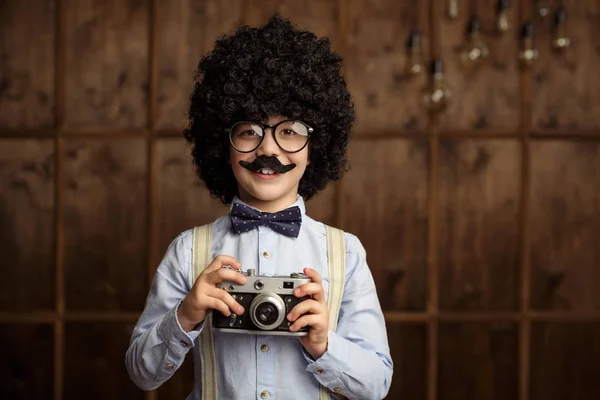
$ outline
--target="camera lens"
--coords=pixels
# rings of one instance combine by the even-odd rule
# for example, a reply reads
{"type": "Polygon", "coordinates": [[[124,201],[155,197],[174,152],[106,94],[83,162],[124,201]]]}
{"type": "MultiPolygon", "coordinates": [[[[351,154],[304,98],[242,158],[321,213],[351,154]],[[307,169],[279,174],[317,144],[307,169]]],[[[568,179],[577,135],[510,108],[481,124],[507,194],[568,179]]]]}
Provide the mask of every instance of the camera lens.
{"type": "Polygon", "coordinates": [[[250,317],[253,324],[258,328],[264,330],[271,330],[275,329],[281,325],[285,316],[285,305],[281,297],[274,293],[267,293],[258,294],[252,301],[250,307],[250,317]]]}
{"type": "Polygon", "coordinates": [[[257,308],[255,314],[256,318],[264,325],[272,325],[277,319],[279,314],[276,308],[273,304],[269,303],[261,303],[257,308]]]}

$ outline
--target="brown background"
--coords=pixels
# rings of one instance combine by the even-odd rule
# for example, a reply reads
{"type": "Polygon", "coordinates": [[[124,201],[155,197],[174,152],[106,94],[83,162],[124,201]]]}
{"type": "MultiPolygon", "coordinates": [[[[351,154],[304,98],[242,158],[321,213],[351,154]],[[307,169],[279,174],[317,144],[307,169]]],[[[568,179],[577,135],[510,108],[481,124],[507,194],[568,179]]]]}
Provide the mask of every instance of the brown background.
{"type": "Polygon", "coordinates": [[[600,0],[567,0],[571,46],[563,55],[550,51],[549,20],[536,14],[533,1],[512,1],[510,33],[494,34],[493,0],[477,2],[491,59],[475,73],[462,70],[455,52],[463,42],[468,0],[461,1],[458,21],[445,19],[445,1],[351,0],[327,1],[183,0],[0,0],[0,257],[2,281],[0,295],[0,398],[21,399],[183,399],[192,388],[191,360],[157,391],[145,394],[131,383],[124,368],[124,354],[154,271],[169,242],[181,231],[226,213],[195,180],[188,148],[181,137],[194,66],[218,35],[231,31],[241,23],[264,23],[274,10],[321,35],[328,35],[345,58],[345,71],[360,117],[349,152],[352,169],[338,185],[330,187],[308,204],[309,215],[357,234],[364,243],[385,311],[395,370],[390,399],[600,399],[600,0]],[[418,103],[426,77],[411,79],[403,74],[406,36],[412,28],[422,29],[426,56],[443,56],[454,101],[445,112],[431,116],[418,103]],[[529,71],[518,68],[518,25],[531,17],[535,24],[535,44],[541,54],[529,71]]]}

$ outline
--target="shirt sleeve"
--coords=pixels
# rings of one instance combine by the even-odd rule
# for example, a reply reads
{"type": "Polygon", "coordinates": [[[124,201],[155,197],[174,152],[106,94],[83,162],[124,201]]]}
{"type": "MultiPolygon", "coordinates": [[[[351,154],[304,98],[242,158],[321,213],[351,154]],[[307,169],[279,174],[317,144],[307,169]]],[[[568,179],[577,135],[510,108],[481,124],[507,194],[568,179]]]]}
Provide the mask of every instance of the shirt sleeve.
{"type": "Polygon", "coordinates": [[[366,252],[357,237],[346,233],[347,252],[346,281],[340,311],[337,330],[329,332],[327,350],[316,362],[307,353],[303,352],[308,364],[306,370],[313,373],[318,382],[335,394],[341,395],[349,399],[384,399],[391,385],[393,365],[389,349],[385,320],[382,312],[373,278],[366,261],[366,252]]]}
{"type": "Polygon", "coordinates": [[[144,309],[133,331],[129,347],[126,353],[126,367],[131,378],[138,387],[144,390],[152,390],[158,387],[172,376],[175,371],[181,366],[188,351],[194,347],[194,341],[200,333],[201,325],[197,326],[194,331],[187,333],[183,330],[177,318],[177,308],[190,289],[191,275],[191,240],[186,242],[184,234],[180,234],[170,245],[159,266],[153,279],[144,309]]]}

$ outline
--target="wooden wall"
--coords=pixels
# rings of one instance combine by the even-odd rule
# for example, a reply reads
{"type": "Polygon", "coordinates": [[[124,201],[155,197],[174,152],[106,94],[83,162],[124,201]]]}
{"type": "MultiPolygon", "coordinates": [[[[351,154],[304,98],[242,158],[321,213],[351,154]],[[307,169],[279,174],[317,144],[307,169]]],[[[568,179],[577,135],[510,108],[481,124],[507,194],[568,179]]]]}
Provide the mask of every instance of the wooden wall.
{"type": "Polygon", "coordinates": [[[357,234],[364,243],[386,315],[392,353],[397,366],[389,399],[591,399],[600,397],[600,79],[600,0],[566,0],[572,46],[561,55],[550,52],[549,19],[536,14],[533,0],[511,2],[512,31],[500,36],[493,33],[493,1],[477,1],[485,38],[491,50],[490,60],[476,72],[464,71],[457,63],[456,49],[462,44],[469,0],[459,0],[461,14],[454,22],[445,18],[445,1],[371,0],[269,0],[0,0],[0,287],[0,398],[183,399],[192,388],[192,359],[157,391],[143,394],[128,380],[123,356],[156,266],[170,241],[181,231],[224,214],[227,210],[211,200],[195,179],[188,150],[181,136],[194,66],[217,36],[243,23],[262,23],[276,10],[319,35],[328,35],[345,58],[345,71],[360,117],[349,152],[352,169],[337,186],[332,186],[308,204],[309,215],[357,234]],[[426,77],[409,78],[403,74],[406,38],[413,27],[422,30],[426,57],[443,56],[454,102],[443,113],[429,114],[418,102],[426,77]],[[517,30],[523,21],[534,21],[536,46],[541,54],[529,70],[519,68],[517,30]]]}

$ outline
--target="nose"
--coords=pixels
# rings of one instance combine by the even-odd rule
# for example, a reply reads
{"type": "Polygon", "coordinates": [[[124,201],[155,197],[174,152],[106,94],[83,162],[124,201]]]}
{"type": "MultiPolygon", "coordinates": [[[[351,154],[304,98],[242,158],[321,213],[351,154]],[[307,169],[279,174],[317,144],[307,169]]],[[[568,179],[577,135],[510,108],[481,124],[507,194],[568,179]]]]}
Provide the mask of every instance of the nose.
{"type": "Polygon", "coordinates": [[[264,134],[265,136],[256,151],[256,155],[259,156],[263,155],[268,156],[279,156],[279,147],[275,141],[273,133],[271,128],[266,128],[264,134]]]}

